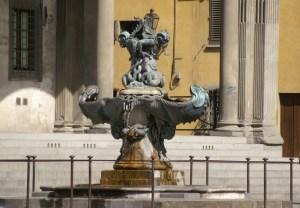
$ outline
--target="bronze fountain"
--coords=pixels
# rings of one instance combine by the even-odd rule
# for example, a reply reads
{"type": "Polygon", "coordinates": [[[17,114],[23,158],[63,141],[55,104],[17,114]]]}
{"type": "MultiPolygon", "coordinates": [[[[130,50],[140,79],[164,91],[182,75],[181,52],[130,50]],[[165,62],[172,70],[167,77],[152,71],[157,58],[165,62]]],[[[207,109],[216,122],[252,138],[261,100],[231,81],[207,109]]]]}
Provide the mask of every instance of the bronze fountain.
{"type": "Polygon", "coordinates": [[[117,97],[111,98],[106,98],[98,99],[98,86],[89,86],[81,95],[79,99],[79,105],[84,115],[91,119],[94,124],[107,123],[111,124],[111,134],[116,139],[122,139],[122,146],[120,151],[120,155],[114,165],[114,170],[102,171],[100,185],[139,186],[150,185],[151,158],[154,158],[154,168],[160,175],[155,183],[159,184],[178,185],[178,174],[182,174],[182,172],[172,170],[172,165],[167,158],[166,151],[164,144],[165,139],[172,139],[175,134],[176,125],[180,123],[190,122],[198,118],[205,113],[209,102],[208,95],[204,89],[195,85],[191,85],[191,92],[192,96],[191,100],[185,101],[171,100],[163,89],[164,83],[164,77],[158,70],[156,62],[163,50],[167,47],[169,40],[169,36],[167,31],[156,32],[157,21],[158,17],[151,9],[150,13],[146,14],[144,18],[139,20],[139,23],[133,32],[122,31],[119,36],[119,42],[121,47],[126,48],[130,54],[131,66],[129,70],[122,78],[122,82],[125,88],[119,92],[117,97]]]}

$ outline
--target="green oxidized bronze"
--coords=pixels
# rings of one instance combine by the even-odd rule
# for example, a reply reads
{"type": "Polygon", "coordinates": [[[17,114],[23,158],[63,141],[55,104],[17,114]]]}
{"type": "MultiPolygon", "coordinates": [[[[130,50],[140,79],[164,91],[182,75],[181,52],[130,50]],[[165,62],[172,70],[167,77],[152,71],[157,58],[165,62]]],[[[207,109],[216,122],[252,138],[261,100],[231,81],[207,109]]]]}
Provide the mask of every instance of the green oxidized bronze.
{"type": "Polygon", "coordinates": [[[131,66],[128,72],[122,78],[122,82],[125,87],[143,86],[162,87],[164,86],[164,78],[162,74],[158,71],[156,61],[159,57],[162,52],[168,45],[169,39],[169,34],[165,31],[156,32],[156,27],[159,19],[152,9],[149,13],[145,15],[144,20],[140,19],[139,23],[135,29],[131,34],[127,31],[122,31],[119,36],[119,40],[120,46],[124,48],[126,47],[130,55],[131,66]]]}
{"type": "Polygon", "coordinates": [[[125,31],[121,33],[119,38],[121,46],[127,48],[131,56],[131,67],[128,73],[123,76],[123,83],[126,88],[120,91],[118,97],[98,99],[98,90],[97,86],[90,86],[82,93],[79,99],[79,105],[84,115],[91,119],[94,124],[107,123],[111,124],[111,133],[115,139],[122,139],[123,143],[120,151],[120,155],[114,165],[115,172],[109,174],[121,174],[116,170],[147,170],[151,169],[151,157],[154,157],[154,170],[169,171],[173,168],[166,155],[166,149],[164,145],[164,139],[170,139],[174,136],[177,124],[188,122],[195,120],[205,113],[209,100],[206,91],[202,88],[195,85],[191,86],[192,99],[188,101],[177,101],[169,99],[166,93],[162,90],[163,82],[163,77],[156,67],[156,61],[162,49],[166,47],[169,39],[167,31],[155,33],[154,20],[155,14],[151,11],[131,34],[125,31]]]}

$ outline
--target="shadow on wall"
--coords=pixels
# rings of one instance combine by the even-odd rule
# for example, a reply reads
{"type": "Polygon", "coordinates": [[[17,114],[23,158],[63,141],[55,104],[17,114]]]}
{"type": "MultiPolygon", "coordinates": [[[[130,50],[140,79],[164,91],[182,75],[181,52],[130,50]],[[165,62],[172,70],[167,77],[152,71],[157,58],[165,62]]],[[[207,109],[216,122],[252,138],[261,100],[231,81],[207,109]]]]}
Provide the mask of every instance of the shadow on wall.
{"type": "Polygon", "coordinates": [[[38,88],[26,87],[28,88],[18,88],[12,87],[10,92],[6,91],[7,94],[3,94],[3,88],[1,88],[0,95],[1,99],[0,104],[0,113],[2,118],[0,121],[0,131],[5,132],[51,132],[54,125],[55,100],[53,95],[46,92],[38,88]]]}
{"type": "Polygon", "coordinates": [[[43,6],[47,8],[47,18],[43,25],[43,54],[42,59],[43,64],[42,68],[43,74],[41,82],[33,81],[8,81],[9,55],[9,1],[0,0],[0,21],[1,25],[0,36],[0,112],[3,118],[0,122],[0,131],[43,132],[52,132],[55,120],[72,123],[78,121],[82,121],[83,117],[78,105],[78,98],[84,85],[96,84],[97,52],[97,29],[96,31],[98,11],[94,0],[76,0],[44,1],[43,6]]]}
{"type": "Polygon", "coordinates": [[[78,98],[84,86],[91,85],[95,85],[97,81],[97,22],[98,10],[97,1],[91,0],[75,0],[69,1],[65,0],[57,1],[57,49],[56,60],[57,64],[56,75],[56,90],[55,94],[56,102],[56,120],[60,123],[81,123],[84,119],[78,105],[78,98]]]}
{"type": "Polygon", "coordinates": [[[10,3],[16,3],[17,1],[0,0],[0,82],[0,113],[1,117],[0,122],[0,132],[48,132],[52,131],[54,121],[55,103],[55,93],[54,89],[55,71],[56,62],[55,58],[56,24],[56,1],[44,1],[43,6],[47,7],[47,13],[48,15],[47,22],[43,22],[42,31],[43,38],[42,47],[43,52],[41,57],[43,61],[43,77],[41,82],[35,81],[12,81],[8,80],[9,68],[9,60],[11,57],[9,56],[10,16],[10,3]]]}

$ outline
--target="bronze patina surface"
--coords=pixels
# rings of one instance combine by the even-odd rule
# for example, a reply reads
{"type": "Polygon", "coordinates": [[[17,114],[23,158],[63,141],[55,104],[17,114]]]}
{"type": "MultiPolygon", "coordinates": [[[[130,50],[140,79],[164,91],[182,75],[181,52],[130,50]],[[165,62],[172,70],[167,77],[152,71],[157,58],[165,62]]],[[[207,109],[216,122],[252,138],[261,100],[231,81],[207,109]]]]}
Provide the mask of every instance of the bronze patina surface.
{"type": "Polygon", "coordinates": [[[157,17],[152,9],[144,18],[139,20],[139,24],[133,32],[122,31],[119,37],[119,41],[120,45],[129,51],[130,55],[131,66],[129,70],[122,78],[123,85],[126,89],[121,90],[115,98],[100,98],[97,86],[89,86],[82,93],[79,99],[79,104],[83,114],[92,120],[93,124],[108,123],[111,125],[111,133],[115,139],[122,139],[122,146],[120,150],[120,154],[114,165],[114,170],[102,173],[101,184],[111,185],[114,184],[127,186],[128,185],[149,185],[149,172],[152,168],[152,164],[151,159],[154,158],[154,168],[160,176],[156,183],[161,184],[176,184],[177,171],[172,171],[172,166],[167,157],[164,142],[165,139],[172,139],[175,133],[176,125],[180,123],[190,122],[197,119],[206,112],[209,101],[207,92],[201,87],[194,85],[191,88],[191,99],[182,101],[169,99],[167,94],[162,88],[164,85],[164,77],[158,70],[156,61],[168,44],[169,38],[167,31],[156,32],[156,26],[153,27],[157,17]]]}
{"type": "MultiPolygon", "coordinates": [[[[106,170],[101,172],[101,176],[100,185],[109,186],[117,186],[132,187],[136,187],[151,186],[152,180],[152,171],[150,170],[106,170]]],[[[155,185],[184,185],[183,176],[184,175],[183,171],[167,170],[155,170],[154,175],[155,185]]]]}
{"type": "Polygon", "coordinates": [[[147,88],[144,95],[136,94],[123,93],[114,98],[108,98],[98,99],[98,89],[92,85],[83,92],[80,98],[80,106],[83,113],[95,123],[111,123],[111,133],[115,139],[122,139],[122,146],[120,150],[120,154],[115,163],[114,169],[151,169],[151,158],[154,157],[154,169],[159,170],[163,170],[172,169],[172,166],[167,157],[164,142],[165,139],[172,139],[175,133],[176,125],[180,123],[190,122],[198,118],[205,113],[208,102],[208,97],[205,91],[201,87],[195,86],[191,86],[192,99],[185,101],[171,100],[165,95],[150,94],[147,88]]]}

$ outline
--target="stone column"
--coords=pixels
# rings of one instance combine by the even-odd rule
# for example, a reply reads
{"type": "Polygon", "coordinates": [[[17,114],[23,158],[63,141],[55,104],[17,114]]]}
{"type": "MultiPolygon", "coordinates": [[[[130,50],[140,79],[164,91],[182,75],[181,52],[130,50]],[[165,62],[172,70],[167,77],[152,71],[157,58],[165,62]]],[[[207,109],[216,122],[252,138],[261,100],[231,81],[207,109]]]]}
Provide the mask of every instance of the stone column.
{"type": "Polygon", "coordinates": [[[238,117],[238,88],[239,58],[239,4],[239,0],[223,0],[223,20],[222,29],[221,52],[221,70],[220,85],[221,105],[221,109],[220,120],[218,123],[219,128],[218,131],[221,131],[225,134],[223,135],[231,136],[233,132],[239,131],[238,124],[239,124],[238,117]],[[222,131],[228,132],[226,133],[222,131]]]}
{"type": "Polygon", "coordinates": [[[98,3],[97,8],[98,6],[97,31],[98,31],[97,36],[97,83],[99,87],[100,91],[100,97],[113,97],[113,85],[114,63],[114,0],[98,0],[97,3],[98,3]]]}
{"type": "Polygon", "coordinates": [[[278,79],[277,75],[278,73],[277,69],[278,61],[278,53],[279,31],[279,0],[265,0],[265,18],[264,23],[265,27],[264,36],[264,70],[263,79],[264,77],[263,104],[263,118],[262,122],[263,126],[263,133],[262,142],[268,144],[282,144],[283,142],[279,129],[276,126],[276,120],[278,107],[277,103],[278,99],[278,79]]]}
{"type": "MultiPolygon", "coordinates": [[[[98,85],[100,92],[99,97],[113,97],[113,86],[114,64],[114,0],[84,0],[84,49],[85,85],[98,85]]],[[[110,131],[110,126],[105,124],[99,124],[97,125],[93,125],[91,129],[86,132],[91,133],[106,133],[110,131]]]]}

